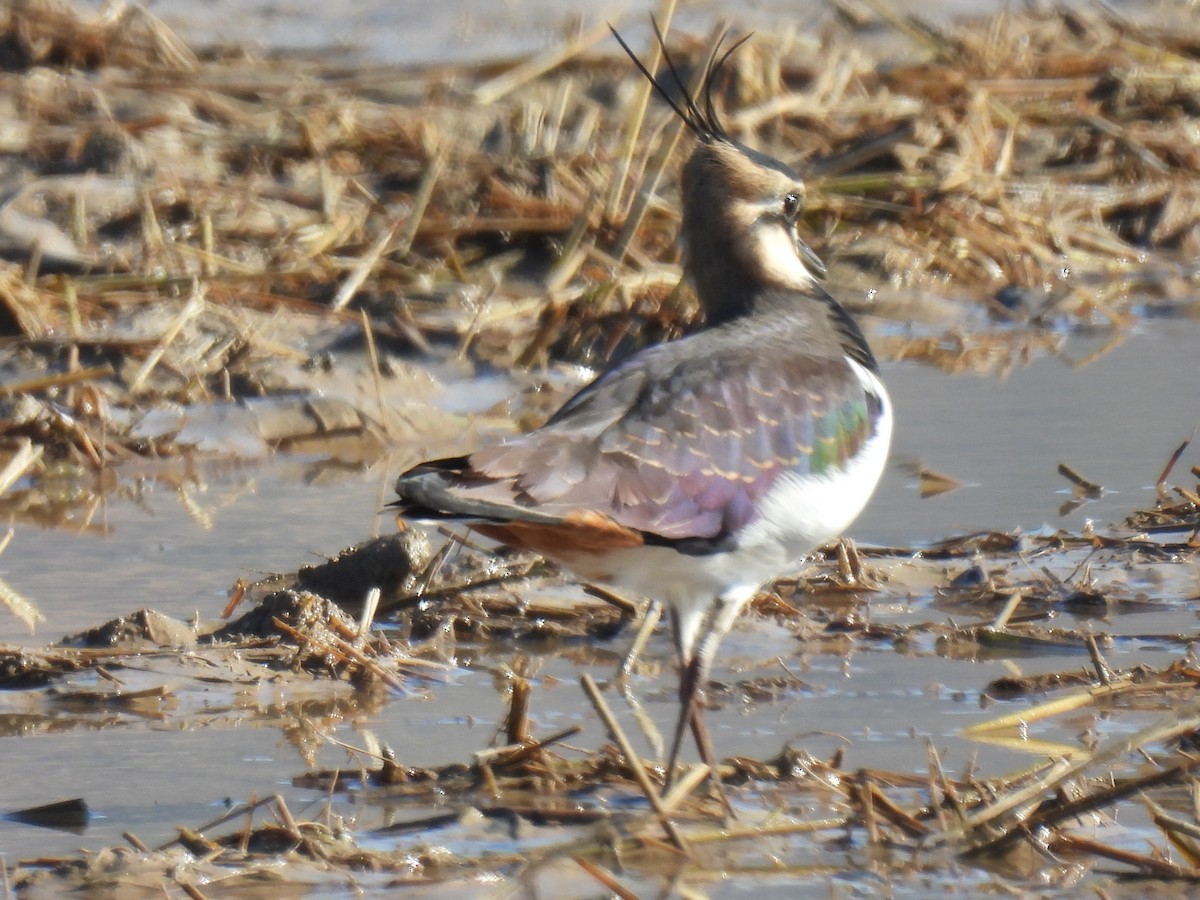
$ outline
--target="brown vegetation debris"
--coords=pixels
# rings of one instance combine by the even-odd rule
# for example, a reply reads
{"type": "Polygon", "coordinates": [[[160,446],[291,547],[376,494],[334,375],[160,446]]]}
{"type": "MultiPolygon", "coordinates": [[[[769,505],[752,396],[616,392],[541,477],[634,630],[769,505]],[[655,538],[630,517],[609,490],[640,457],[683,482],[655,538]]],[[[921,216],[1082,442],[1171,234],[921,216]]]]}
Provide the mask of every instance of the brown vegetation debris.
{"type": "MultiPolygon", "coordinates": [[[[660,107],[630,104],[637,73],[601,52],[597,28],[556,54],[498,74],[486,66],[455,71],[459,92],[436,89],[446,70],[396,74],[384,89],[377,74],[331,69],[313,59],[260,59],[239,50],[195,54],[140,6],[121,6],[94,13],[59,0],[28,0],[7,7],[0,21],[8,103],[0,103],[6,170],[0,201],[0,330],[16,339],[0,351],[0,437],[28,437],[53,456],[95,471],[123,459],[177,453],[182,445],[172,430],[139,428],[140,411],[170,403],[192,411],[222,401],[326,391],[287,369],[320,369],[336,346],[365,347],[364,312],[386,382],[393,355],[444,340],[485,361],[531,365],[552,357],[601,363],[691,327],[698,311],[681,284],[676,245],[678,153],[660,107]]],[[[1135,30],[1105,10],[1007,14],[984,26],[929,28],[873,12],[914,47],[895,58],[854,33],[868,21],[848,16],[811,45],[759,33],[739,55],[716,99],[733,136],[795,164],[810,180],[804,234],[830,263],[847,303],[904,322],[913,316],[902,296],[953,291],[1024,331],[884,340],[884,355],[920,359],[949,369],[999,372],[1054,347],[1063,322],[1118,327],[1133,315],[1132,301],[1186,280],[1200,240],[1199,156],[1194,152],[1196,39],[1190,32],[1135,30]]],[[[411,419],[370,391],[346,395],[354,428],[391,435],[411,419]]],[[[703,41],[669,35],[684,71],[705,52],[703,41]]],[[[216,442],[207,449],[237,454],[245,447],[216,442]]],[[[282,428],[270,445],[288,444],[294,436],[282,428]]]]}
{"type": "Polygon", "coordinates": [[[75,4],[61,0],[18,0],[6,6],[0,29],[5,41],[5,69],[47,66],[93,69],[107,66],[164,71],[192,71],[198,63],[194,54],[167,26],[140,5],[114,5],[97,12],[83,12],[75,4]]]}
{"type": "Polygon", "coordinates": [[[41,687],[67,675],[91,667],[77,654],[68,650],[57,651],[50,649],[36,651],[9,647],[0,647],[0,689],[11,690],[41,687]]]}
{"type": "Polygon", "coordinates": [[[1182,442],[1172,455],[1157,481],[1158,495],[1154,508],[1137,510],[1125,519],[1125,526],[1136,531],[1157,534],[1176,532],[1191,533],[1187,542],[1190,547],[1200,549],[1200,467],[1193,467],[1190,474],[1198,480],[1188,487],[1180,485],[1168,488],[1167,481],[1175,464],[1191,442],[1190,438],[1182,442]]]}

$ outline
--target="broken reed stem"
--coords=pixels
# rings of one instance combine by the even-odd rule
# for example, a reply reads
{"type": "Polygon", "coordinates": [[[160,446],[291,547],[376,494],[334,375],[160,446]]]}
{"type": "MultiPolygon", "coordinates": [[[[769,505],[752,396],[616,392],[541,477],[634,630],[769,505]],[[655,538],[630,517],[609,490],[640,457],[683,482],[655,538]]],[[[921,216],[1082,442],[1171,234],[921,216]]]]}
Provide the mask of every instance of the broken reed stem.
{"type": "Polygon", "coordinates": [[[1180,444],[1171,455],[1158,477],[1156,481],[1156,486],[1161,490],[1164,486],[1171,472],[1196,435],[1198,426],[1193,429],[1191,436],[1180,444]]]}
{"type": "Polygon", "coordinates": [[[1005,629],[1012,616],[1023,599],[1023,593],[1018,589],[1012,593],[1004,606],[994,620],[990,627],[994,630],[999,631],[1005,629]]]}
{"type": "Polygon", "coordinates": [[[212,216],[206,213],[201,216],[201,245],[203,253],[202,260],[202,271],[206,278],[211,278],[217,276],[217,268],[216,261],[218,257],[215,250],[215,243],[212,216]]]}
{"type": "Polygon", "coordinates": [[[582,732],[582,726],[569,726],[543,739],[529,739],[523,742],[510,744],[496,748],[490,748],[475,752],[474,757],[476,764],[500,767],[509,767],[523,763],[543,750],[573,737],[582,732]]]}
{"type": "Polygon", "coordinates": [[[1057,835],[1049,844],[1048,849],[1055,854],[1067,851],[1096,855],[1135,867],[1147,875],[1161,879],[1200,881],[1200,869],[1186,869],[1168,860],[1145,855],[1099,843],[1093,840],[1073,835],[1057,835]]]}
{"type": "Polygon", "coordinates": [[[670,814],[710,776],[710,768],[701,762],[689,767],[682,776],[678,777],[668,792],[663,798],[663,809],[670,814]]]}
{"type": "Polygon", "coordinates": [[[247,852],[253,832],[253,825],[254,817],[257,801],[257,795],[251,794],[250,800],[245,809],[245,824],[239,833],[238,846],[239,852],[243,854],[247,852]]]}
{"type": "MultiPolygon", "coordinates": [[[[46,617],[35,604],[16,591],[4,580],[0,578],[0,609],[6,609],[24,624],[31,634],[35,631],[38,623],[47,621],[46,617]]],[[[3,542],[6,547],[11,537],[11,528],[3,542]]]]}
{"type": "Polygon", "coordinates": [[[1100,498],[1104,492],[1104,487],[1089,480],[1065,463],[1059,463],[1057,467],[1058,473],[1068,480],[1078,492],[1090,499],[1100,498]]]}
{"type": "Polygon", "coordinates": [[[1029,830],[1055,826],[1060,823],[1157,786],[1170,784],[1182,778],[1200,766],[1200,758],[1187,757],[1185,761],[1141,778],[1132,779],[1065,803],[1038,811],[1023,823],[1024,829],[1029,830]]]}
{"type": "Polygon", "coordinates": [[[1200,729],[1200,716],[1191,716],[1180,720],[1174,718],[1155,723],[1131,736],[1113,740],[1082,761],[1056,760],[1044,775],[1018,790],[1009,792],[965,818],[960,826],[937,837],[938,842],[963,840],[974,849],[995,845],[1023,833],[1030,827],[1039,827],[1061,819],[1061,809],[1068,808],[1070,815],[1116,799],[1131,791],[1173,779],[1200,764],[1200,759],[1187,758],[1186,763],[1155,774],[1131,787],[1126,785],[1085,798],[1075,803],[1027,817],[1016,826],[1007,826],[999,836],[984,836],[984,828],[1017,807],[1034,802],[1039,797],[1089,769],[1099,767],[1151,744],[1162,743],[1180,735],[1200,729]]]}
{"type": "Polygon", "coordinates": [[[683,122],[674,122],[669,130],[669,136],[664,138],[644,172],[633,202],[611,251],[611,256],[619,263],[624,261],[628,248],[640,225],[651,202],[673,153],[685,131],[683,122]]]}
{"type": "MultiPolygon", "coordinates": [[[[692,846],[738,840],[755,839],[763,839],[771,837],[783,837],[827,831],[842,831],[852,823],[851,817],[837,817],[825,819],[810,820],[784,825],[747,828],[721,828],[689,835],[688,840],[692,846]]],[[[690,776],[690,770],[684,779],[690,776]]]]}
{"type": "Polygon", "coordinates": [[[608,891],[622,900],[639,900],[639,895],[627,889],[617,881],[611,873],[592,862],[582,857],[577,856],[572,859],[581,868],[608,891]]]}
{"type": "Polygon", "coordinates": [[[639,604],[603,587],[591,585],[585,585],[583,589],[585,593],[619,608],[623,616],[636,616],[639,611],[639,604]]]}
{"type": "Polygon", "coordinates": [[[863,775],[853,783],[852,794],[859,807],[859,819],[867,834],[867,842],[869,846],[877,846],[880,842],[880,835],[877,820],[874,811],[874,795],[871,791],[868,779],[863,775]]]}
{"type": "Polygon", "coordinates": [[[893,802],[874,782],[870,781],[866,785],[866,791],[870,796],[872,808],[875,812],[892,823],[910,837],[920,838],[930,834],[930,828],[893,802]]]}
{"type": "Polygon", "coordinates": [[[1190,865],[1194,868],[1200,864],[1200,827],[1194,823],[1174,817],[1148,797],[1143,795],[1143,801],[1150,813],[1154,824],[1160,828],[1170,843],[1184,855],[1190,865]]]}
{"type": "Polygon", "coordinates": [[[1083,635],[1083,639],[1088,651],[1098,681],[1103,685],[1112,684],[1116,676],[1101,652],[1094,634],[1088,632],[1083,635]]]}
{"type": "MultiPolygon", "coordinates": [[[[245,804],[236,807],[224,813],[220,816],[190,831],[195,834],[201,835],[205,832],[218,827],[230,821],[252,813],[259,808],[272,802],[272,796],[261,799],[257,799],[245,804]]],[[[154,848],[155,852],[161,852],[181,843],[181,836],[178,836],[154,848]]]]}
{"type": "Polygon", "coordinates": [[[239,577],[235,582],[229,593],[229,600],[219,616],[220,620],[228,620],[240,604],[246,595],[248,584],[244,578],[239,577]]]}
{"type": "Polygon", "coordinates": [[[381,597],[381,589],[377,586],[373,586],[367,592],[358,624],[358,637],[362,638],[370,631],[376,615],[381,597]]]}
{"type": "Polygon", "coordinates": [[[1015,728],[1020,728],[1039,721],[1126,694],[1144,694],[1167,693],[1174,691],[1193,691],[1195,686],[1188,682],[1135,682],[1127,675],[1111,683],[1074,692],[1016,712],[1003,715],[991,720],[973,724],[963,729],[962,734],[968,737],[976,737],[1015,728]]]}
{"type": "Polygon", "coordinates": [[[647,776],[644,766],[601,695],[598,687],[590,675],[585,673],[581,678],[581,684],[609,733],[610,737],[616,742],[625,758],[626,762],[647,799],[670,841],[678,848],[690,856],[690,851],[682,836],[669,816],[658,792],[647,776]]]}
{"type": "Polygon", "coordinates": [[[644,616],[629,650],[621,664],[620,672],[623,677],[627,677],[631,675],[634,668],[662,615],[663,607],[660,601],[650,601],[646,607],[644,616]]]}
{"type": "Polygon", "coordinates": [[[1172,816],[1152,801],[1148,801],[1151,805],[1154,821],[1162,828],[1176,830],[1195,840],[1200,840],[1200,825],[1172,816]]]}
{"type": "Polygon", "coordinates": [[[391,442],[395,437],[392,428],[391,419],[385,397],[382,374],[372,328],[368,313],[364,308],[361,312],[361,320],[371,368],[372,379],[378,405],[380,418],[385,435],[391,442]]]}
{"type": "MultiPolygon", "coordinates": [[[[629,114],[622,144],[618,150],[616,173],[610,184],[603,206],[603,218],[609,221],[615,219],[638,145],[640,135],[654,90],[653,85],[646,79],[638,79],[639,92],[629,114]]],[[[675,0],[663,0],[656,16],[663,39],[669,34],[675,9],[675,0]]],[[[654,40],[647,63],[647,69],[652,73],[656,72],[662,62],[662,47],[654,40]]]]}
{"type": "Polygon", "coordinates": [[[140,839],[137,835],[130,831],[122,832],[122,838],[140,853],[149,853],[153,851],[144,843],[140,839]]]}
{"type": "Polygon", "coordinates": [[[115,373],[112,365],[104,365],[41,376],[0,384],[0,396],[14,396],[42,391],[58,387],[63,387],[110,377],[115,373]]]}
{"type": "Polygon", "coordinates": [[[0,497],[4,494],[41,459],[44,449],[41,443],[35,446],[29,437],[21,437],[18,442],[18,447],[0,473],[0,497]]]}
{"type": "Polygon", "coordinates": [[[409,253],[427,209],[438,181],[445,167],[447,154],[443,145],[439,142],[434,145],[424,174],[412,201],[407,217],[394,219],[353,267],[350,274],[335,295],[330,305],[334,311],[342,310],[355,296],[385,254],[391,253],[403,258],[409,253]],[[399,240],[392,246],[397,231],[401,232],[399,240]],[[402,220],[405,226],[400,229],[402,220]]]}
{"type": "Polygon", "coordinates": [[[341,311],[353,298],[374,269],[393,239],[401,223],[398,217],[383,232],[360,259],[335,295],[330,305],[334,311],[341,311]]]}
{"type": "Polygon", "coordinates": [[[188,323],[203,312],[205,304],[205,288],[194,278],[192,282],[193,288],[192,293],[188,301],[169,324],[165,332],[139,369],[131,383],[129,389],[131,394],[138,394],[146,380],[156,367],[169,347],[188,323]]]}
{"type": "Polygon", "coordinates": [[[362,652],[346,641],[335,637],[332,642],[320,642],[287,624],[277,617],[273,617],[274,625],[289,636],[316,650],[334,651],[338,653],[346,660],[356,663],[369,670],[391,687],[397,690],[404,690],[404,685],[396,676],[386,670],[376,661],[366,656],[362,652]]]}
{"type": "Polygon", "coordinates": [[[529,733],[529,712],[531,684],[528,678],[520,672],[510,670],[511,674],[508,679],[511,693],[508,711],[503,724],[507,744],[526,745],[531,739],[529,733]]]}
{"type": "Polygon", "coordinates": [[[304,842],[304,837],[292,815],[282,795],[274,794],[271,799],[273,808],[283,828],[294,841],[304,842]]]}
{"type": "Polygon", "coordinates": [[[412,202],[412,206],[396,246],[389,251],[399,257],[407,256],[412,247],[438,181],[446,165],[448,153],[444,144],[439,141],[434,145],[428,166],[412,202]]]}

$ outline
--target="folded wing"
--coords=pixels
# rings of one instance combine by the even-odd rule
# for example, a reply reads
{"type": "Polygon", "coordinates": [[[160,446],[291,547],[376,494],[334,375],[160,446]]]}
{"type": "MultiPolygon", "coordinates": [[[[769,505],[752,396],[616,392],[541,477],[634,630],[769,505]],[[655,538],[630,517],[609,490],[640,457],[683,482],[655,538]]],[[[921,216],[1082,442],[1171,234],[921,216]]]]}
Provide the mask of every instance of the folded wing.
{"type": "Polygon", "coordinates": [[[574,397],[541,429],[497,443],[470,456],[422,466],[402,476],[397,486],[401,508],[414,517],[473,519],[483,523],[521,522],[540,527],[588,521],[644,542],[721,544],[755,519],[757,502],[783,473],[816,477],[844,465],[871,435],[881,404],[864,381],[861,370],[843,358],[763,353],[746,346],[736,351],[706,355],[686,354],[648,364],[636,358],[612,370],[574,397]]]}

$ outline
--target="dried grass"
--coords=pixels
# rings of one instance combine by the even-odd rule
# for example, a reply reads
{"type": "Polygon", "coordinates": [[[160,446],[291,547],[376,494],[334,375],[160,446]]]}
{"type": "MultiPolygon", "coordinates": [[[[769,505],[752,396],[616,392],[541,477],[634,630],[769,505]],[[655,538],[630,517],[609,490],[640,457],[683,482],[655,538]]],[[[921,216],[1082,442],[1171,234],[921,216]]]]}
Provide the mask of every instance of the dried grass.
{"type": "MultiPolygon", "coordinates": [[[[313,330],[360,326],[365,311],[382,354],[453,334],[460,350],[495,362],[528,365],[552,358],[598,361],[687,329],[697,312],[677,283],[677,133],[630,67],[597,44],[597,31],[508,71],[466,67],[453,72],[460,91],[436,91],[432,73],[334,70],[312,61],[255,58],[242,51],[192,52],[162,24],[136,6],[90,14],[59,0],[11,4],[0,22],[0,37],[13,55],[3,82],[18,104],[0,109],[12,169],[0,225],[0,327],[15,339],[28,375],[0,388],[9,398],[83,387],[105,399],[88,415],[44,421],[42,444],[91,466],[150,449],[104,411],[165,399],[187,405],[272,390],[264,373],[280,352],[307,360],[313,330]],[[176,304],[194,294],[205,297],[199,310],[176,304]]],[[[845,15],[816,42],[760,34],[739,54],[719,97],[731,133],[796,165],[809,179],[808,237],[832,264],[832,285],[852,307],[908,320],[923,302],[905,298],[946,291],[1028,331],[914,339],[883,353],[957,369],[1001,371],[1056,342],[1039,323],[1124,326],[1147,294],[1182,295],[1200,247],[1200,153],[1195,152],[1196,34],[1138,28],[1102,10],[1000,15],[988,23],[934,29],[880,7],[845,15]],[[912,46],[889,57],[855,33],[882,25],[912,46]]],[[[675,35],[673,43],[685,72],[706,52],[706,42],[675,35]]],[[[0,437],[29,431],[11,404],[0,411],[0,437]]]]}

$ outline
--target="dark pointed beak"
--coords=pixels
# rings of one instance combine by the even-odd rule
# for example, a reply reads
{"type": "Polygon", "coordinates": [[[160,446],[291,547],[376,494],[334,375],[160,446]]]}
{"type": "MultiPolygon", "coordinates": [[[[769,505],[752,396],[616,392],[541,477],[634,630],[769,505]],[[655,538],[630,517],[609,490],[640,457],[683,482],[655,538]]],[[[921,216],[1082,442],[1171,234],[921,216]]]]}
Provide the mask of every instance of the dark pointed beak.
{"type": "Polygon", "coordinates": [[[805,265],[817,279],[824,280],[827,276],[827,270],[825,264],[809,246],[797,235],[794,238],[797,250],[805,265]]]}

